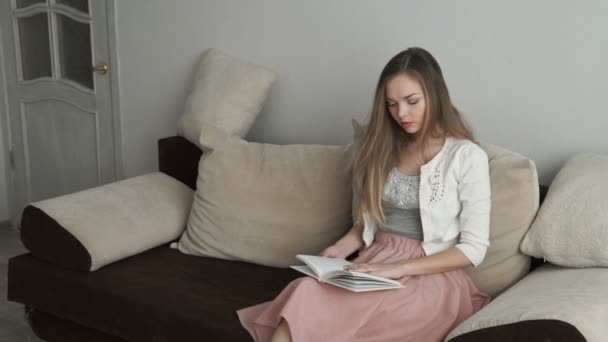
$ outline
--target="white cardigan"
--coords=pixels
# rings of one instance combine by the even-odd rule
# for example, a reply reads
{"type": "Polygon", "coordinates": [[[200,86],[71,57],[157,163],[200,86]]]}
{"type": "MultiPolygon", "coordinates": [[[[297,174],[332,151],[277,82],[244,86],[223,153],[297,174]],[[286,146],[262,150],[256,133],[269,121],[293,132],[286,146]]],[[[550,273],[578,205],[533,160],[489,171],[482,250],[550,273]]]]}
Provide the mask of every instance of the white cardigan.
{"type": "MultiPolygon", "coordinates": [[[[489,166],[487,154],[477,145],[468,140],[448,137],[440,151],[427,163],[421,167],[419,196],[420,211],[423,230],[423,238],[422,247],[427,255],[436,254],[454,246],[460,250],[471,262],[474,266],[478,266],[484,259],[489,242],[490,208],[491,208],[489,166]]],[[[366,249],[372,244],[377,227],[366,214],[364,220],[363,238],[366,249]]]]}

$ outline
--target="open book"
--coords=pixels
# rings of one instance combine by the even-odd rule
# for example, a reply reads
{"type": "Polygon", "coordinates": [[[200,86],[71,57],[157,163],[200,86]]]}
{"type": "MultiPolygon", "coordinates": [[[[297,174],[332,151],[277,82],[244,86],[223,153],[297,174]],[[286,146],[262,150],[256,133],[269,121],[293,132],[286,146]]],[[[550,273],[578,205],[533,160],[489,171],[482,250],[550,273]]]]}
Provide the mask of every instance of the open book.
{"type": "Polygon", "coordinates": [[[365,273],[349,271],[343,268],[352,263],[343,259],[331,258],[309,255],[296,255],[297,258],[305,263],[306,265],[291,266],[292,268],[312,277],[317,279],[322,282],[347,289],[356,292],[360,292],[401,288],[404,286],[398,281],[365,273]]]}

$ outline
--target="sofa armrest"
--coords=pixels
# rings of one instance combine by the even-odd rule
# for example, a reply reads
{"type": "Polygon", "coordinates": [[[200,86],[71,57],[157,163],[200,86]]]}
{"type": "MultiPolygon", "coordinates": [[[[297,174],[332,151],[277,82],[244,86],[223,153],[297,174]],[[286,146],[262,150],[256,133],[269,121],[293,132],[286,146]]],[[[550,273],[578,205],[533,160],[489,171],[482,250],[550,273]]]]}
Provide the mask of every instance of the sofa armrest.
{"type": "Polygon", "coordinates": [[[186,139],[180,136],[174,136],[158,140],[158,153],[159,171],[164,173],[180,181],[188,186],[192,189],[196,189],[196,182],[198,171],[198,164],[203,151],[200,148],[186,139]]]}
{"type": "Polygon", "coordinates": [[[564,268],[546,263],[528,275],[481,310],[460,325],[448,335],[448,340],[454,342],[477,341],[504,341],[508,340],[537,341],[566,341],[570,342],[589,341],[604,341],[608,333],[608,313],[605,309],[608,305],[608,295],[605,290],[605,286],[608,282],[608,268],[586,268],[580,269],[564,268]]]}

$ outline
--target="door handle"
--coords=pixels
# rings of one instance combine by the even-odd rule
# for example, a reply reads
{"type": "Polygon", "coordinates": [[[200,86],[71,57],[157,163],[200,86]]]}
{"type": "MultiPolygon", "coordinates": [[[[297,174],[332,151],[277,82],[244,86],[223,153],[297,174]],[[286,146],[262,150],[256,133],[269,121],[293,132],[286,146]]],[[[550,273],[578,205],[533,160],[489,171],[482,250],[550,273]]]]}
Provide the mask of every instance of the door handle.
{"type": "Polygon", "coordinates": [[[93,71],[98,73],[102,75],[105,75],[107,72],[109,68],[107,64],[104,62],[100,62],[100,63],[93,67],[93,71]]]}

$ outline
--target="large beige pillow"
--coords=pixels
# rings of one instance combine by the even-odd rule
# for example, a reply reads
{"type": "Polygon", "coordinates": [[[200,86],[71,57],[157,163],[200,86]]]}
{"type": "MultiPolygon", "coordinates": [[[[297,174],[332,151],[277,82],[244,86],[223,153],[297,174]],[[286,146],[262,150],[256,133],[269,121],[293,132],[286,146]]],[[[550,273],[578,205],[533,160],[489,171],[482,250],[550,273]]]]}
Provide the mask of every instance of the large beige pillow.
{"type": "Polygon", "coordinates": [[[232,136],[244,137],[248,133],[259,113],[266,99],[269,90],[277,76],[273,71],[248,63],[240,61],[227,55],[216,49],[211,49],[202,56],[196,73],[192,89],[186,101],[183,114],[178,123],[178,134],[198,145],[200,135],[203,125],[211,125],[222,129],[232,136]]]}
{"type": "Polygon", "coordinates": [[[213,127],[203,127],[200,142],[204,152],[199,165],[197,188],[187,227],[177,246],[182,253],[243,261],[277,267],[287,267],[296,263],[295,254],[317,254],[345,234],[352,224],[351,216],[352,182],[351,176],[352,146],[290,145],[284,146],[247,142],[237,138],[231,138],[223,131],[213,127]]]}
{"type": "Polygon", "coordinates": [[[535,221],[521,244],[522,251],[533,256],[546,259],[553,264],[570,267],[608,267],[608,155],[589,154],[578,154],[568,161],[555,178],[552,184],[535,221]]]}
{"type": "Polygon", "coordinates": [[[534,162],[529,159],[503,148],[488,144],[480,144],[488,156],[490,167],[491,191],[490,244],[483,262],[476,268],[468,268],[467,272],[471,277],[480,290],[492,296],[496,296],[519,280],[528,273],[530,264],[530,257],[520,252],[519,245],[530,226],[537,212],[539,204],[539,188],[537,172],[534,162]]]}

